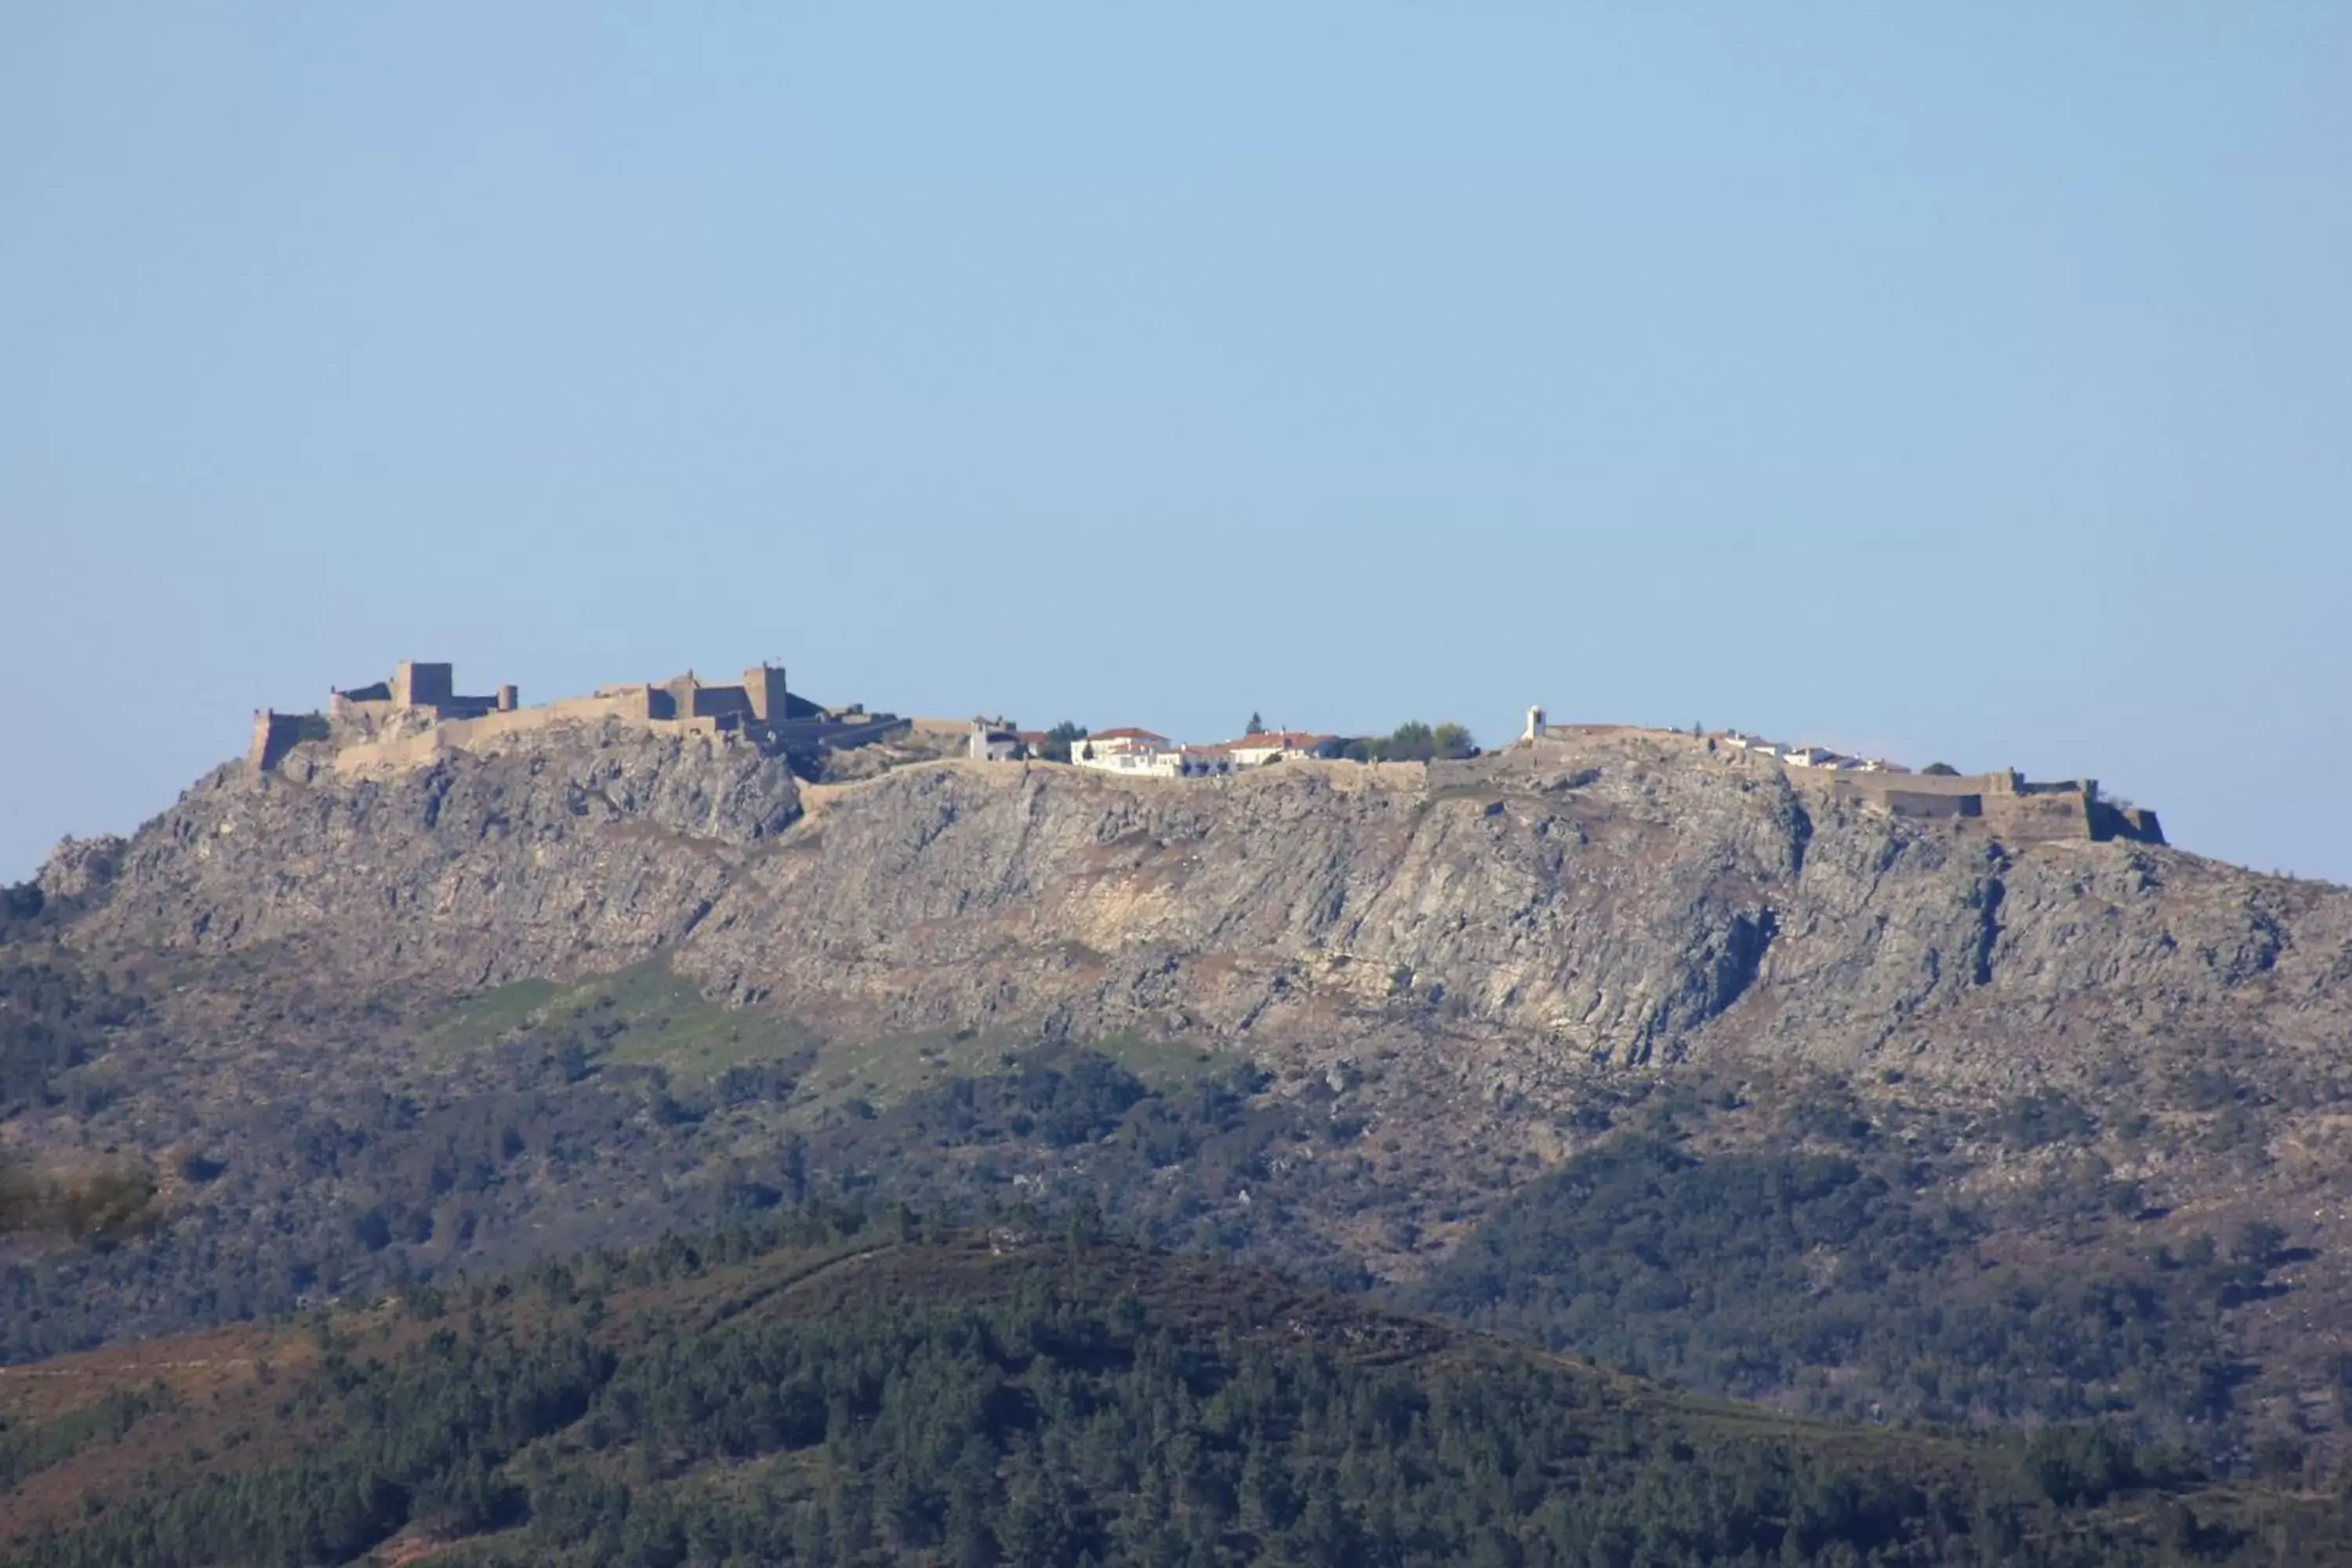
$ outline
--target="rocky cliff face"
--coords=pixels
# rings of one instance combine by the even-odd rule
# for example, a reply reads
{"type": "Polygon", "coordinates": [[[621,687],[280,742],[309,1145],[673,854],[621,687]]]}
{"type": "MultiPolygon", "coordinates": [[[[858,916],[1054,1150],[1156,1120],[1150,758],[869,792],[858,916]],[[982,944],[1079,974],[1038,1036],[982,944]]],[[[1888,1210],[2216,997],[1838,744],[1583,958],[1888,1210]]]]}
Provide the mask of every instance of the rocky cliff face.
{"type": "Polygon", "coordinates": [[[623,963],[686,936],[728,885],[744,850],[787,830],[800,813],[793,777],[747,746],[655,735],[617,724],[574,727],[501,754],[453,752],[422,767],[374,776],[344,776],[323,748],[306,747],[271,773],[232,763],[208,775],[127,843],[92,844],[45,871],[44,888],[90,907],[76,925],[83,940],[121,949],[230,951],[289,942],[354,984],[408,978],[465,988],[529,974],[623,963]]]}
{"type": "MultiPolygon", "coordinates": [[[[1030,1201],[1087,1187],[1161,1240],[1240,1251],[1339,1279],[1423,1279],[1503,1206],[1628,1134],[1714,1157],[1847,1162],[1941,1237],[1947,1204],[1968,1208],[1967,1246],[1906,1287],[1920,1318],[1972,1291],[1991,1342],[2034,1325],[2105,1355],[2168,1333],[2163,1368],[2260,1366],[2255,1382],[2156,1402],[2210,1434],[2326,1425],[2332,1322],[2351,1321],[2352,896],[2135,843],[2006,843],[1978,823],[1895,820],[1769,763],[1665,733],[1599,733],[1448,765],[1285,764],[1229,780],[1126,781],[1061,766],[928,762],[853,782],[804,785],[750,748],[605,723],[358,773],[306,745],[270,774],[225,767],[132,837],[64,847],[41,879],[49,907],[1,924],[0,1026],[16,996],[88,1026],[0,1084],[0,1154],[57,1166],[113,1150],[162,1174],[166,1230],[99,1261],[0,1267],[0,1355],[265,1310],[449,1268],[501,1268],[555,1248],[633,1242],[830,1184],[949,1203],[1030,1201]],[[118,980],[137,1008],[75,1013],[78,976],[118,980]]],[[[1839,1261],[1825,1244],[1763,1317],[1797,1322],[1839,1261]]],[[[1831,1356],[1816,1371],[1893,1401],[1910,1375],[1831,1356]]],[[[2119,1373],[2054,1355],[2032,1378],[2117,1388],[2119,1373]]]]}
{"type": "Polygon", "coordinates": [[[2011,849],[1974,825],[1907,823],[1830,800],[1773,768],[1667,735],[1606,735],[1436,766],[1295,763],[1228,781],[1123,781],[1065,767],[943,763],[807,790],[746,747],[657,738],[612,725],[558,730],[497,754],[456,754],[393,776],[349,778],[315,755],[268,776],[225,767],[126,844],[89,848],[67,871],[81,888],[85,940],[163,949],[295,944],[355,985],[422,981],[457,989],[614,967],[659,950],[712,994],[835,1027],[886,1032],[1013,1025],[1085,1037],[1120,1028],[1325,1046],[1395,1023],[1482,1046],[1489,1086],[1527,1089],[1597,1060],[1634,1065],[1739,1051],[1994,1084],[2079,1073],[2159,1040],[2202,1051],[2315,1053],[2346,1038],[2352,894],[2255,876],[2161,847],[2072,842],[2011,849]]]}

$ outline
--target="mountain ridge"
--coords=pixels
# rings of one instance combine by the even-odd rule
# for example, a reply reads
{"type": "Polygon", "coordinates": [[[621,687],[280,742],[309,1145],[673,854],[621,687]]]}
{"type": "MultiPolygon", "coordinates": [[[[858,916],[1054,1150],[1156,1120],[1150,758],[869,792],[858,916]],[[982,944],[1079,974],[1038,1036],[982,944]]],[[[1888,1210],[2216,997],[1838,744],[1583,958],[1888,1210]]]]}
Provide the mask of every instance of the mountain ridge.
{"type": "MultiPolygon", "coordinates": [[[[222,768],[130,838],[70,845],[44,872],[41,911],[0,926],[0,938],[69,994],[79,973],[137,1002],[100,1026],[52,1021],[0,1136],[28,1161],[144,1160],[160,1173],[156,1232],[91,1261],[34,1256],[13,1266],[16,1356],[273,1310],[419,1272],[517,1266],[562,1247],[630,1244],[830,1184],[956,1206],[1020,1194],[1057,1205],[1088,1194],[1162,1239],[1412,1292],[1483,1235],[1488,1270],[1560,1226],[1536,1211],[1545,1179],[1637,1134],[1687,1151],[1643,1177],[1673,1194],[1759,1153],[1765,1188],[1852,1163],[1819,1215],[1757,1213],[1794,1237],[1848,1235],[1840,1206],[1868,1189],[1906,1311],[1925,1312],[1978,1271],[2024,1294],[1968,1300],[1982,1332],[2048,1345],[2049,1362],[2005,1383],[2036,1410],[2081,1358],[2026,1321],[2044,1308],[2153,1348],[2089,1361],[2115,1408],[2239,1456],[2272,1429],[2324,1457],[2346,1430],[2329,1316],[2352,1292],[2340,1232],[2352,1200],[2352,1083],[2340,1058],[2352,965],[2352,893],[2252,874],[2149,843],[2005,840],[1979,821],[1906,821],[1677,735],[1608,731],[1442,763],[1286,763],[1229,780],[1122,780],[1059,765],[936,762],[813,785],[751,748],[607,724],[551,727],[520,742],[358,776],[299,744],[269,773],[222,768]],[[2174,1386],[2210,1340],[2224,1392],[2174,1386]],[[1969,1210],[1958,1230],[1906,1216],[1940,1202],[1969,1210]]],[[[1452,1284],[1451,1310],[1585,1334],[1610,1291],[1634,1302],[1686,1287],[1627,1262],[1482,1307],[1452,1284]]],[[[1780,1329],[1770,1376],[1685,1371],[1806,1409],[1842,1403],[1805,1346],[1864,1343],[1780,1329]]],[[[1837,1368],[1895,1409],[1954,1403],[1910,1384],[1958,1352],[1928,1329],[1878,1369],[1837,1368]]],[[[1794,1251],[1756,1265],[1786,1328],[1847,1300],[1794,1251]]]]}
{"type": "Polygon", "coordinates": [[[2013,848],[1968,824],[1912,825],[1809,792],[1782,775],[1714,765],[1679,736],[1606,736],[1450,764],[1289,763],[1229,781],[1122,781],[1062,766],[935,763],[813,793],[747,747],[637,735],[614,725],[572,729],[488,758],[461,753],[388,780],[220,769],[114,853],[115,875],[75,928],[88,939],[163,950],[229,948],[307,931],[342,940],[329,960],[356,979],[439,980],[451,989],[618,966],[659,951],[713,994],[887,1027],[982,1027],[1015,1014],[1050,1029],[1099,1033],[1179,1004],[1191,1024],[1220,1035],[1294,1036],[1418,999],[1456,1027],[1539,1046],[1544,1054],[1632,1061],[1706,1052],[1717,1041],[1798,1049],[1849,1066],[1941,1026],[1964,1042],[1978,1025],[2068,1029],[2068,1005],[2104,986],[2129,992],[2101,1028],[2196,1028],[2217,1004],[2286,1042],[2344,1018],[2329,993],[2352,975],[2352,895],[2132,843],[2042,843],[2013,848]]]}

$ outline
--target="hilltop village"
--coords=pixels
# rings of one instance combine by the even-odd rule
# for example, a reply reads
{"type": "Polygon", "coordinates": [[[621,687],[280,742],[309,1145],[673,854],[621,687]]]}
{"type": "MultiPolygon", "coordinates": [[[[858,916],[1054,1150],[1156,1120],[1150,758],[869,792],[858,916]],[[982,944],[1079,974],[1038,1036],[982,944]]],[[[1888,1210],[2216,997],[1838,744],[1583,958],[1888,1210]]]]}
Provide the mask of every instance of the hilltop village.
{"type": "MultiPolygon", "coordinates": [[[[303,713],[256,712],[247,759],[257,772],[276,772],[299,746],[317,744],[340,772],[422,765],[446,752],[470,750],[559,724],[618,721],[660,733],[730,738],[817,777],[844,755],[887,743],[893,761],[960,759],[984,764],[1044,763],[1138,779],[1213,779],[1282,764],[1464,761],[1480,752],[1461,726],[1409,724],[1385,738],[1258,727],[1226,742],[1186,742],[1139,726],[1024,730],[1005,717],[908,718],[853,704],[830,707],[789,690],[784,668],[766,663],[746,668],[737,683],[706,683],[691,670],[664,680],[624,683],[527,708],[511,683],[481,696],[457,693],[452,664],[402,660],[388,679],[331,691],[324,709],[303,713]]],[[[1643,737],[1690,749],[1721,765],[1778,770],[1833,799],[1916,820],[1976,820],[2009,838],[2165,841],[2156,812],[2104,798],[2095,779],[2031,782],[2014,769],[1969,775],[1938,764],[1918,771],[1887,759],[1851,756],[1822,746],[1778,742],[1738,730],[1686,731],[1617,724],[1557,724],[1535,706],[1511,749],[1531,751],[1591,743],[1607,737],[1643,737]]]]}

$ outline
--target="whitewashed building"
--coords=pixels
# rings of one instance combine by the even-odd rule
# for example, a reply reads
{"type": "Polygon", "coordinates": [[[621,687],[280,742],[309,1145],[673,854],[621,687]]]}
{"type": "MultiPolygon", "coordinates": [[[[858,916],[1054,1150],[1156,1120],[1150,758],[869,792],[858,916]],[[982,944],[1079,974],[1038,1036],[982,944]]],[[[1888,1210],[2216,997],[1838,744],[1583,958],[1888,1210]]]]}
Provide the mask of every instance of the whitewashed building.
{"type": "Polygon", "coordinates": [[[971,760],[995,762],[1016,760],[1024,754],[1025,748],[1023,736],[1013,728],[1010,721],[1000,719],[992,721],[975,718],[967,742],[967,754],[971,760]]]}
{"type": "Polygon", "coordinates": [[[1076,765],[1111,773],[1166,776],[1173,773],[1173,756],[1179,749],[1169,737],[1138,728],[1127,727],[1100,731],[1072,742],[1071,760],[1076,765]]]}
{"type": "Polygon", "coordinates": [[[1340,742],[1337,736],[1286,731],[1255,732],[1224,743],[1219,749],[1229,754],[1237,767],[1255,767],[1279,761],[1323,757],[1336,754],[1340,742]]]}
{"type": "Polygon", "coordinates": [[[1234,773],[1239,766],[1229,746],[1184,746],[1159,733],[1135,728],[1121,728],[1098,732],[1073,742],[1071,756],[1074,765],[1129,776],[1167,778],[1218,776],[1234,773]]]}

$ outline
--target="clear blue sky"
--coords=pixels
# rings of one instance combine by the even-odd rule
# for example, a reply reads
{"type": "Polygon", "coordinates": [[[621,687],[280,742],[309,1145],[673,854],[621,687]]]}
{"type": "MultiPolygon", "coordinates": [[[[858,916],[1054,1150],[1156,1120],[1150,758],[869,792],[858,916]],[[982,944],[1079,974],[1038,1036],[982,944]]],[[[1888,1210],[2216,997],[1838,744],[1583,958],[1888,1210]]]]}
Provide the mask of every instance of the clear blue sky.
{"type": "Polygon", "coordinates": [[[128,829],[242,743],[254,707],[304,708],[409,656],[456,659],[465,689],[515,679],[529,698],[777,656],[822,700],[1224,736],[1247,717],[1350,731],[1454,717],[1502,740],[1531,700],[1562,716],[1707,724],[2104,782],[2161,810],[2177,843],[2261,867],[2352,879],[2345,595],[2352,537],[2352,5],[2309,4],[1696,5],[97,5],[23,0],[0,14],[0,878],[26,874],[58,836],[128,829]]]}

